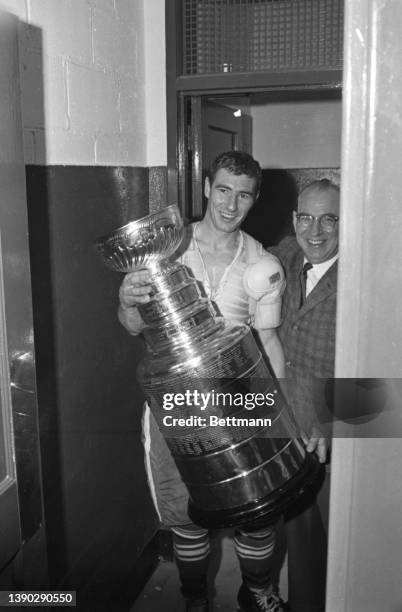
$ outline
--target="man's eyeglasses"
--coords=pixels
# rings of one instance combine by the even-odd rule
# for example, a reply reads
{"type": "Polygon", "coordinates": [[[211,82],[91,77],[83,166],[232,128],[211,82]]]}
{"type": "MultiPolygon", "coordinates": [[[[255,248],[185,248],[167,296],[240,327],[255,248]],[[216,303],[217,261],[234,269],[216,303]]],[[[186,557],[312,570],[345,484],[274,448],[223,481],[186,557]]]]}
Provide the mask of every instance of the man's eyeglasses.
{"type": "Polygon", "coordinates": [[[318,216],[314,216],[310,214],[302,213],[297,213],[296,217],[298,225],[304,228],[307,228],[311,226],[316,219],[324,231],[328,232],[332,232],[335,228],[339,218],[337,215],[329,214],[325,214],[318,216]]]}

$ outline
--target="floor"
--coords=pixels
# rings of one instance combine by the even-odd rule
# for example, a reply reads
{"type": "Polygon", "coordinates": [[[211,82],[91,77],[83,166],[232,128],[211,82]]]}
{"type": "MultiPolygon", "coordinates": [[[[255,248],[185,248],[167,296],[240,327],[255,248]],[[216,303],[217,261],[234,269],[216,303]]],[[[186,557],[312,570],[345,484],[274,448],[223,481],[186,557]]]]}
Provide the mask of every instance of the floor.
{"type": "MultiPolygon", "coordinates": [[[[213,612],[235,612],[237,608],[237,592],[241,582],[240,572],[232,541],[232,534],[230,530],[211,533],[211,537],[210,590],[210,599],[213,603],[213,612]]],[[[130,612],[179,612],[184,611],[184,603],[181,595],[176,567],[172,561],[161,560],[160,564],[140,595],[130,612]]],[[[276,567],[283,566],[280,572],[276,569],[277,580],[279,584],[281,596],[286,600],[287,596],[286,575],[286,559],[283,546],[283,538],[279,535],[276,553],[276,567]]]]}

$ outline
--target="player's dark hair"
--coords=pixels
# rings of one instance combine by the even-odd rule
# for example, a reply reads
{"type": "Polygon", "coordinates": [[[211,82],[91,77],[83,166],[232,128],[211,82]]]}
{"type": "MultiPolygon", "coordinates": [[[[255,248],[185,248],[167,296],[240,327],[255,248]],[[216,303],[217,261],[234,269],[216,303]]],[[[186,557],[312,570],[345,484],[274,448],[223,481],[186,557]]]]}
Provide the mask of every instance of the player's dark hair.
{"type": "Polygon", "coordinates": [[[256,178],[256,191],[259,191],[261,183],[262,173],[260,165],[250,154],[242,151],[230,151],[219,154],[212,163],[209,170],[209,175],[210,183],[212,184],[218,171],[224,169],[236,175],[240,175],[243,174],[251,178],[256,178]]]}

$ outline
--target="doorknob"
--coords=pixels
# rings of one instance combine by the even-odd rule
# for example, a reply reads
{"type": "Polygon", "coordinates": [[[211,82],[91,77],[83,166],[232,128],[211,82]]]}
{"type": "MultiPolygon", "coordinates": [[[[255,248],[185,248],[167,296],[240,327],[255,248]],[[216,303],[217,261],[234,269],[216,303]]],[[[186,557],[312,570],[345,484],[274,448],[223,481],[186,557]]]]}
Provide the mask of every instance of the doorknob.
{"type": "Polygon", "coordinates": [[[11,387],[29,393],[36,393],[35,366],[33,351],[13,351],[10,356],[11,357],[10,364],[10,375],[11,387]]]}

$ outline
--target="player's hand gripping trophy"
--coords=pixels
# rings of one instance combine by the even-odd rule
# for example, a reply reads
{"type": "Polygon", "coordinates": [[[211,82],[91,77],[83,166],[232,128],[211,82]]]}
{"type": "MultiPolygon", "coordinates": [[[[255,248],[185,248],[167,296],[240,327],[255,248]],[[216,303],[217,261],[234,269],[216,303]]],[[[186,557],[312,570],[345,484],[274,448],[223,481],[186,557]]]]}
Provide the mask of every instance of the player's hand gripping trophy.
{"type": "Polygon", "coordinates": [[[189,513],[192,520],[201,526],[214,527],[244,526],[252,524],[254,528],[275,523],[284,506],[296,498],[315,474],[315,457],[306,453],[298,435],[297,428],[282,396],[278,382],[273,378],[248,325],[227,325],[187,267],[170,259],[181,243],[184,233],[183,223],[177,206],[173,205],[161,211],[130,223],[95,242],[107,266],[119,272],[130,272],[137,268],[148,268],[151,274],[152,296],[149,302],[137,306],[146,325],[144,332],[148,352],[139,367],[138,376],[150,406],[190,495],[189,513]],[[163,402],[167,392],[189,398],[203,398],[203,412],[195,402],[188,401],[169,410],[170,422],[182,423],[179,427],[165,426],[166,413],[163,402]],[[245,399],[257,395],[274,399],[268,405],[254,406],[252,412],[245,399]]]}

